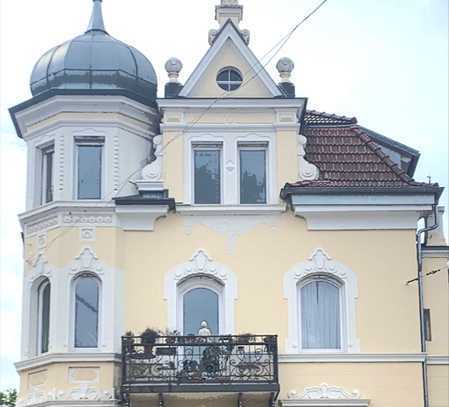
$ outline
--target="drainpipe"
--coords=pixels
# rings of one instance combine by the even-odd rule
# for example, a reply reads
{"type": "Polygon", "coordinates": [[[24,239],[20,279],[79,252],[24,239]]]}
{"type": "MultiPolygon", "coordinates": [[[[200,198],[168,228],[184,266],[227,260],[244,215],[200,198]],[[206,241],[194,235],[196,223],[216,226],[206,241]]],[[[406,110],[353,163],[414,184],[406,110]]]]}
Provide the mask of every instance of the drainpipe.
{"type": "MultiPolygon", "coordinates": [[[[423,264],[421,241],[422,234],[427,233],[438,228],[437,209],[437,205],[433,204],[433,214],[434,224],[417,230],[416,237],[417,254],[418,274],[418,282],[419,304],[420,326],[421,348],[421,352],[425,355],[427,352],[427,347],[425,333],[424,306],[425,308],[424,297],[424,287],[423,264]]],[[[426,355],[422,365],[423,384],[424,400],[424,407],[429,407],[429,390],[428,379],[427,358],[426,355]]]]}

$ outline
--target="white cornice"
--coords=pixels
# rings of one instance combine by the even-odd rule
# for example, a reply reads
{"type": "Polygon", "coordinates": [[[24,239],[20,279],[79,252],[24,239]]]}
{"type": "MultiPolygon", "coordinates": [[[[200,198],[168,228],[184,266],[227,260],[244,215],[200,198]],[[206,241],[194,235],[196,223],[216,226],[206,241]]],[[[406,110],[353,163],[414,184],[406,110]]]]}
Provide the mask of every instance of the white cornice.
{"type": "Polygon", "coordinates": [[[207,205],[201,206],[181,205],[177,205],[176,212],[185,215],[269,215],[282,213],[286,211],[286,205],[250,205],[246,206],[242,205],[231,206],[225,205],[207,205]]]}
{"type": "Polygon", "coordinates": [[[248,124],[244,123],[232,124],[206,124],[196,123],[193,127],[191,123],[168,123],[160,125],[161,130],[182,131],[187,130],[191,133],[214,132],[233,132],[240,133],[244,132],[273,131],[280,129],[299,131],[301,126],[297,123],[278,123],[259,124],[248,124]]]}
{"type": "Polygon", "coordinates": [[[285,108],[291,108],[302,109],[305,103],[305,99],[280,99],[272,98],[274,99],[256,98],[252,99],[246,98],[241,98],[205,99],[201,98],[181,99],[158,99],[158,104],[161,109],[173,108],[178,109],[212,109],[210,110],[227,109],[231,108],[234,109],[263,109],[270,108],[274,109],[285,108]]]}
{"type": "Polygon", "coordinates": [[[295,215],[305,219],[309,230],[386,230],[393,229],[397,230],[406,229],[416,229],[417,221],[422,214],[431,211],[432,207],[428,205],[362,205],[294,205],[294,209],[295,215]]]}
{"type": "Polygon", "coordinates": [[[449,258],[449,246],[444,248],[434,248],[430,247],[423,247],[422,249],[422,253],[424,258],[449,258]]]}
{"type": "Polygon", "coordinates": [[[81,362],[96,363],[107,362],[120,363],[121,359],[119,354],[111,353],[55,353],[53,354],[48,354],[23,361],[17,362],[15,365],[17,372],[25,370],[37,368],[54,363],[66,363],[81,362]]]}
{"type": "MultiPolygon", "coordinates": [[[[149,107],[122,96],[91,96],[87,97],[83,96],[55,96],[45,101],[29,107],[21,111],[16,113],[16,119],[24,137],[26,140],[34,136],[34,131],[30,135],[27,129],[36,125],[38,133],[43,127],[48,131],[47,127],[43,124],[44,120],[55,116],[62,113],[113,113],[122,115],[132,119],[146,129],[151,122],[150,116],[156,117],[158,113],[155,109],[149,107]]],[[[120,122],[120,125],[128,127],[135,130],[140,128],[134,125],[130,125],[120,122]]],[[[88,118],[84,117],[83,124],[86,125],[86,120],[89,122],[88,118]]],[[[78,125],[80,123],[71,121],[72,124],[78,125]]],[[[110,126],[111,122],[108,120],[106,124],[110,126]]],[[[61,120],[65,124],[67,121],[61,120]]]]}
{"type": "Polygon", "coordinates": [[[281,364],[296,363],[417,363],[425,361],[425,354],[419,353],[303,353],[299,354],[279,354],[279,361],[281,364]]]}
{"type": "Polygon", "coordinates": [[[129,205],[125,206],[117,206],[116,211],[119,226],[126,231],[154,231],[155,223],[157,219],[167,216],[169,209],[167,205],[148,206],[129,205]]]}
{"type": "Polygon", "coordinates": [[[427,359],[427,364],[430,365],[449,365],[449,356],[428,356],[427,359]]]}

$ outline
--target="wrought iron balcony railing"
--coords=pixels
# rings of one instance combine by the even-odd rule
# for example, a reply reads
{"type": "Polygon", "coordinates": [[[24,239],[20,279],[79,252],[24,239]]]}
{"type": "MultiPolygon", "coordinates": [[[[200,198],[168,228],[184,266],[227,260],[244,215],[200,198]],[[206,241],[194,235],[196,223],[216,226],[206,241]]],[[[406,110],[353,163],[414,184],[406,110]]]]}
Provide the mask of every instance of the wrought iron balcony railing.
{"type": "Polygon", "coordinates": [[[277,336],[242,335],[242,336],[160,336],[152,343],[147,342],[141,337],[122,337],[122,395],[126,401],[132,393],[154,393],[225,392],[269,392],[274,393],[279,390],[278,377],[278,357],[277,336]]]}

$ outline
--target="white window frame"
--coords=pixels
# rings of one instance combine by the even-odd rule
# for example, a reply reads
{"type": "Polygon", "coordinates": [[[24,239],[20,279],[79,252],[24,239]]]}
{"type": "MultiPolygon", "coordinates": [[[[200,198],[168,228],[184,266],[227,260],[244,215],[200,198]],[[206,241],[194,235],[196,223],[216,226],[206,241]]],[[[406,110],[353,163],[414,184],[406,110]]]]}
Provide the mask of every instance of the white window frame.
{"type": "Polygon", "coordinates": [[[224,91],[229,93],[237,91],[242,85],[244,82],[243,74],[242,73],[238,68],[232,66],[228,66],[219,70],[216,76],[216,82],[218,87],[224,91]],[[218,80],[218,76],[224,72],[226,71],[233,71],[239,74],[242,79],[241,81],[220,81],[218,80]],[[227,85],[227,88],[233,85],[238,85],[238,87],[237,88],[233,90],[229,89],[225,89],[220,85],[227,85]]]}
{"type": "Polygon", "coordinates": [[[103,200],[105,196],[105,183],[106,179],[105,158],[105,137],[82,137],[76,136],[74,140],[74,183],[73,187],[74,195],[74,200],[79,201],[83,201],[94,202],[103,200]],[[79,146],[93,146],[100,147],[101,149],[100,166],[101,164],[100,173],[100,197],[96,199],[79,198],[78,193],[78,181],[79,159],[79,146]]]}
{"type": "Polygon", "coordinates": [[[237,177],[237,191],[238,201],[239,205],[248,206],[264,206],[268,204],[270,199],[271,194],[270,185],[270,164],[269,166],[270,158],[270,142],[244,141],[237,141],[237,169],[236,173],[237,177]],[[241,203],[241,160],[240,151],[258,151],[265,150],[265,203],[241,203]]]}
{"type": "Polygon", "coordinates": [[[102,321],[103,315],[103,308],[102,304],[103,300],[103,286],[102,281],[99,276],[91,272],[86,271],[78,273],[72,278],[71,285],[71,313],[70,311],[71,318],[69,318],[70,322],[70,341],[72,352],[96,352],[100,351],[102,340],[103,325],[102,321]],[[76,287],[79,279],[83,277],[89,277],[96,280],[98,285],[98,306],[97,329],[97,346],[89,348],[82,347],[76,347],[75,340],[76,307],[76,287]]]}
{"type": "Polygon", "coordinates": [[[42,206],[46,204],[54,201],[54,192],[55,154],[55,146],[53,142],[51,143],[40,147],[40,187],[41,185],[40,192],[40,202],[42,206]],[[52,170],[51,174],[52,184],[52,192],[51,190],[52,198],[50,201],[46,202],[47,180],[47,175],[48,169],[47,165],[48,163],[46,157],[48,153],[53,153],[52,162],[52,170]]]}
{"type": "Polygon", "coordinates": [[[301,352],[308,353],[355,353],[360,352],[360,342],[356,334],[356,308],[358,296],[358,290],[357,275],[351,269],[340,263],[331,259],[323,249],[317,248],[306,262],[298,263],[287,272],[284,276],[284,296],[288,302],[288,336],[286,342],[286,353],[293,354],[301,352]],[[313,349],[302,349],[302,342],[300,318],[299,286],[312,279],[317,276],[327,276],[341,282],[342,286],[341,291],[342,298],[341,303],[342,310],[341,314],[343,323],[341,333],[343,339],[341,350],[313,349]]]}
{"type": "Polygon", "coordinates": [[[199,141],[192,141],[190,149],[191,171],[191,191],[192,203],[196,206],[218,206],[223,204],[224,196],[224,164],[223,166],[224,158],[224,145],[223,141],[207,141],[203,142],[199,141]],[[211,150],[218,150],[220,159],[220,202],[215,204],[206,204],[196,203],[195,190],[195,151],[209,151],[211,150]]]}
{"type": "Polygon", "coordinates": [[[52,292],[50,279],[46,278],[39,282],[37,289],[37,306],[38,304],[37,327],[36,331],[37,337],[36,344],[37,346],[36,351],[36,355],[43,355],[49,353],[50,349],[50,343],[51,321],[51,294],[52,292]],[[42,344],[43,312],[43,298],[42,300],[44,290],[48,285],[50,288],[50,296],[49,319],[49,329],[48,336],[49,341],[48,348],[47,352],[42,352],[42,344]]]}
{"type": "Polygon", "coordinates": [[[194,276],[182,281],[177,287],[178,291],[177,294],[178,298],[177,303],[177,326],[176,331],[180,332],[184,334],[183,330],[184,326],[184,296],[192,290],[202,288],[210,290],[218,295],[219,316],[218,320],[219,324],[219,331],[218,335],[223,335],[225,322],[226,319],[225,314],[224,298],[223,294],[224,288],[222,284],[212,277],[204,276],[194,276]]]}
{"type": "Polygon", "coordinates": [[[347,347],[345,331],[346,321],[346,313],[343,305],[345,300],[344,288],[344,284],[341,280],[329,275],[314,274],[310,277],[307,277],[298,282],[297,287],[297,306],[298,312],[297,316],[298,320],[298,337],[299,351],[305,353],[329,353],[344,352],[347,347]],[[306,285],[318,281],[324,281],[333,285],[339,290],[339,308],[340,330],[340,348],[304,348],[303,343],[302,311],[301,306],[301,291],[306,285]]]}
{"type": "Polygon", "coordinates": [[[199,132],[186,133],[184,139],[184,204],[200,207],[213,207],[230,205],[259,208],[266,206],[275,205],[279,203],[276,157],[276,148],[275,139],[276,135],[274,132],[254,133],[250,133],[246,134],[241,131],[216,131],[206,134],[199,132]],[[252,144],[250,143],[258,144],[267,143],[267,155],[266,159],[267,171],[267,200],[266,204],[240,204],[240,195],[239,144],[252,144]],[[195,204],[194,195],[194,163],[193,146],[197,144],[208,144],[216,144],[222,143],[221,168],[221,204],[195,204]]]}

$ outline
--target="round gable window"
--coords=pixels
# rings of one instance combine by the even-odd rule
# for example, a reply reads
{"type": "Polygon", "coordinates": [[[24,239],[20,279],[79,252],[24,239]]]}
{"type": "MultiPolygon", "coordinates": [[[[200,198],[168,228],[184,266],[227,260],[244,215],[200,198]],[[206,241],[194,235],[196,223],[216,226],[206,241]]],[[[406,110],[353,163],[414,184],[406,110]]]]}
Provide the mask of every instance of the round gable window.
{"type": "Polygon", "coordinates": [[[233,91],[238,89],[241,85],[243,81],[241,72],[235,68],[229,67],[223,69],[218,73],[217,78],[217,83],[223,90],[228,91],[233,91]]]}

